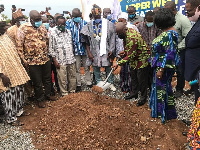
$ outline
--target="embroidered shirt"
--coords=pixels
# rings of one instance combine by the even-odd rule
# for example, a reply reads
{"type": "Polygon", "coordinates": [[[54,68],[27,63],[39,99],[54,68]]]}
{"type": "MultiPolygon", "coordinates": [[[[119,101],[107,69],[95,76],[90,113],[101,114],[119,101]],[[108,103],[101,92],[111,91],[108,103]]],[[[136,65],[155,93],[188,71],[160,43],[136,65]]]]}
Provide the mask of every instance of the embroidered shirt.
{"type": "Polygon", "coordinates": [[[126,56],[121,60],[117,63],[120,65],[129,61],[130,66],[134,69],[138,69],[146,67],[148,64],[148,60],[150,56],[150,51],[146,43],[140,34],[136,30],[129,28],[128,28],[126,40],[124,42],[124,49],[126,56]]]}
{"type": "Polygon", "coordinates": [[[72,36],[70,30],[67,30],[67,28],[65,32],[62,32],[60,31],[56,28],[54,28],[54,29],[50,35],[49,44],[49,55],[56,58],[56,59],[60,65],[62,65],[73,64],[75,61],[75,59],[73,51],[72,36]]]}
{"type": "Polygon", "coordinates": [[[74,19],[71,19],[67,21],[66,24],[66,28],[70,30],[72,35],[73,40],[74,54],[77,55],[86,55],[85,49],[82,44],[81,41],[81,36],[80,32],[81,32],[83,26],[87,24],[87,22],[81,19],[81,22],[76,25],[76,23],[72,20],[74,19]]]}
{"type": "Polygon", "coordinates": [[[47,43],[48,39],[47,35],[47,31],[44,25],[43,24],[38,28],[37,29],[33,27],[31,23],[25,23],[20,26],[18,31],[17,34],[16,45],[18,52],[18,53],[21,58],[26,60],[29,65],[40,65],[44,64],[49,60],[48,53],[47,43]]]}

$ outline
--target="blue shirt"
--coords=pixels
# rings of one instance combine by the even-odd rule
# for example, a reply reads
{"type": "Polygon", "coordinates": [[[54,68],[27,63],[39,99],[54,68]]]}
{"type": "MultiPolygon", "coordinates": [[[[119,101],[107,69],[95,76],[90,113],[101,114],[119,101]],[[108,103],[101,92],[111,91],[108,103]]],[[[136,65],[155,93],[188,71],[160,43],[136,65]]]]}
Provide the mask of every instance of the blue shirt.
{"type": "Polygon", "coordinates": [[[83,26],[87,24],[87,22],[81,19],[81,22],[77,24],[79,25],[77,27],[76,25],[73,20],[74,19],[69,19],[71,20],[66,21],[66,28],[71,31],[73,41],[74,53],[76,55],[86,55],[85,49],[82,44],[81,41],[81,37],[80,33],[83,26]]]}

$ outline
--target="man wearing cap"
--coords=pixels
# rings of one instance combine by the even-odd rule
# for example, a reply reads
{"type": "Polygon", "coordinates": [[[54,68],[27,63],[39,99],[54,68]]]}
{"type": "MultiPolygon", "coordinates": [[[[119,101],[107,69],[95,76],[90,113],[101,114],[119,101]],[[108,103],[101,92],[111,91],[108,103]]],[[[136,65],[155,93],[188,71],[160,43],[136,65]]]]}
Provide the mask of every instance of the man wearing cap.
{"type": "Polygon", "coordinates": [[[128,22],[130,22],[132,24],[136,24],[140,22],[143,22],[144,20],[141,16],[137,15],[136,14],[135,7],[133,6],[129,6],[127,10],[128,16],[128,22]]]}
{"type": "Polygon", "coordinates": [[[16,38],[18,29],[20,26],[21,25],[24,23],[26,23],[24,16],[21,10],[22,9],[19,9],[15,12],[13,12],[12,16],[13,14],[13,19],[15,20],[16,24],[7,29],[7,33],[8,35],[16,46],[16,38]]]}
{"type": "MultiPolygon", "coordinates": [[[[101,13],[102,13],[101,9],[98,5],[94,4],[92,10],[93,20],[83,27],[82,31],[81,29],[81,34],[83,35],[82,40],[86,47],[88,57],[86,62],[88,66],[92,65],[94,71],[95,79],[97,83],[101,81],[100,70],[101,67],[105,67],[106,75],[108,75],[111,70],[111,64],[112,66],[111,58],[115,53],[115,28],[114,24],[106,19],[101,19],[101,13]]],[[[108,82],[111,83],[111,87],[110,85],[111,90],[115,91],[116,89],[113,84],[113,74],[110,74],[112,75],[108,78],[108,82]]]]}

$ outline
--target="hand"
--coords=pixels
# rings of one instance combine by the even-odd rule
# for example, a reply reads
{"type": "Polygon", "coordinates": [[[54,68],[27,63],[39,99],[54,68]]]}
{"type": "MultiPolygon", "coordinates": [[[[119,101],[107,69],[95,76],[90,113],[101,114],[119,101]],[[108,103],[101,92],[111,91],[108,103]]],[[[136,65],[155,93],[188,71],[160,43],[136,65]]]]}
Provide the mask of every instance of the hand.
{"type": "Polygon", "coordinates": [[[9,87],[11,84],[10,79],[6,76],[2,74],[1,77],[3,84],[5,87],[9,87]]]}
{"type": "Polygon", "coordinates": [[[40,12],[41,16],[42,15],[46,13],[43,11],[40,12]]]}
{"type": "Polygon", "coordinates": [[[29,66],[27,62],[27,61],[24,60],[23,62],[25,69],[29,70],[29,66]]]}
{"type": "Polygon", "coordinates": [[[121,51],[119,54],[119,55],[122,59],[125,55],[125,51],[121,51]]]}
{"type": "Polygon", "coordinates": [[[156,77],[161,80],[162,79],[163,71],[158,70],[156,74],[156,77]]]}
{"type": "Polygon", "coordinates": [[[65,12],[68,14],[70,14],[70,12],[68,11],[65,12]]]}
{"type": "Polygon", "coordinates": [[[134,26],[135,25],[136,25],[141,22],[135,22],[134,26]]]}
{"type": "Polygon", "coordinates": [[[54,64],[57,69],[60,69],[60,66],[58,62],[56,61],[54,61],[54,64]]]}
{"type": "Polygon", "coordinates": [[[13,13],[14,12],[16,11],[16,8],[13,8],[11,9],[13,13]]]}
{"type": "Polygon", "coordinates": [[[89,52],[88,56],[91,61],[95,60],[94,59],[93,55],[90,53],[89,52]]]}
{"type": "Polygon", "coordinates": [[[118,64],[116,63],[114,65],[113,63],[112,69],[113,67],[114,71],[118,68],[118,64]]]}
{"type": "Polygon", "coordinates": [[[52,15],[48,12],[46,12],[46,16],[49,16],[52,15]]]}
{"type": "Polygon", "coordinates": [[[109,59],[112,55],[112,52],[108,52],[108,57],[109,59]]]}

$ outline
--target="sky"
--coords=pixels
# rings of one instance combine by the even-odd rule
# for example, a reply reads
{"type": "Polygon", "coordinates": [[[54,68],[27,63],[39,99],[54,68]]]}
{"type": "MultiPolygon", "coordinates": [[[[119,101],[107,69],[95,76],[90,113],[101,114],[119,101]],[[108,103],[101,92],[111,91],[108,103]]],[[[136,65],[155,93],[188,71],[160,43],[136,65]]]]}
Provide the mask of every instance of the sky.
{"type": "Polygon", "coordinates": [[[29,16],[29,12],[32,10],[45,11],[46,6],[47,7],[51,7],[51,9],[49,12],[54,16],[55,13],[61,13],[64,11],[69,11],[71,12],[73,8],[77,8],[82,9],[81,2],[81,0],[0,0],[0,4],[4,4],[5,10],[5,11],[1,13],[4,14],[8,16],[8,18],[10,18],[12,17],[12,13],[11,11],[12,5],[16,5],[17,8],[20,8],[25,9],[25,12],[23,12],[24,15],[29,16]]]}

